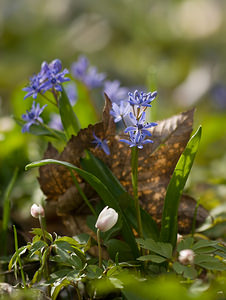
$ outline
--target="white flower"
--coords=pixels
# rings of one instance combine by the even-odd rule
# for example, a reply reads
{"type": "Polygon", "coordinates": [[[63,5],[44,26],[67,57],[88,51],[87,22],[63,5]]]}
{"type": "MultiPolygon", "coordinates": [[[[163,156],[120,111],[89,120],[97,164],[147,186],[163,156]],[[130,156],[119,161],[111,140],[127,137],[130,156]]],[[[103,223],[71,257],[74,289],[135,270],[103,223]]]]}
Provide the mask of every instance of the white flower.
{"type": "Polygon", "coordinates": [[[31,211],[30,209],[31,215],[35,218],[39,218],[39,216],[40,216],[44,217],[45,215],[44,209],[41,205],[33,204],[31,207],[31,211]]]}
{"type": "Polygon", "coordinates": [[[193,264],[194,260],[194,258],[195,254],[193,250],[189,249],[185,249],[179,252],[179,259],[178,257],[179,262],[185,265],[189,264],[193,264]]]}
{"type": "Polygon", "coordinates": [[[106,206],[100,213],[98,217],[97,221],[95,225],[95,227],[99,229],[100,231],[105,232],[112,228],[116,223],[118,219],[118,213],[113,209],[106,206]]]}

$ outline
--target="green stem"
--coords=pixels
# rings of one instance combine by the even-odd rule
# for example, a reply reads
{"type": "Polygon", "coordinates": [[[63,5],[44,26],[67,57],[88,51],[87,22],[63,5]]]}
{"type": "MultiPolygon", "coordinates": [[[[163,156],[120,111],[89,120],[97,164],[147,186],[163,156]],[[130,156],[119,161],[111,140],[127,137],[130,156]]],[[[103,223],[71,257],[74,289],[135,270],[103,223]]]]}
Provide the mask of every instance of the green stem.
{"type": "MultiPolygon", "coordinates": [[[[39,217],[39,221],[41,229],[43,234],[43,238],[44,242],[46,242],[47,244],[46,233],[45,235],[46,224],[43,217],[40,214],[39,217]]],[[[45,275],[44,275],[47,281],[48,279],[49,281],[49,276],[50,272],[49,271],[48,258],[47,258],[45,262],[45,275]]],[[[50,295],[50,291],[51,293],[50,286],[47,286],[47,293],[49,297],[50,295]]],[[[49,254],[46,255],[48,255],[47,257],[49,257],[49,254]]]]}
{"type": "Polygon", "coordinates": [[[134,201],[136,213],[138,230],[138,234],[140,238],[143,238],[142,224],[141,219],[140,208],[138,194],[138,149],[137,147],[133,147],[132,150],[132,158],[131,162],[132,174],[132,181],[133,191],[134,201]]]}
{"type": "Polygon", "coordinates": [[[39,216],[39,221],[40,225],[43,235],[44,242],[48,243],[47,242],[45,234],[45,228],[42,216],[40,214],[39,216]]]}
{"type": "Polygon", "coordinates": [[[97,214],[95,210],[84,193],[81,188],[79,184],[77,179],[73,173],[72,170],[69,169],[70,172],[73,180],[78,191],[85,202],[90,209],[93,214],[93,215],[97,217],[97,214]]]}
{"type": "Polygon", "coordinates": [[[21,260],[19,255],[18,248],[18,242],[17,233],[15,225],[13,225],[14,235],[15,249],[17,256],[17,258],[20,268],[21,275],[24,287],[25,290],[27,288],[26,283],[25,277],[23,269],[21,260]]]}
{"type": "Polygon", "coordinates": [[[62,141],[67,142],[66,138],[64,138],[60,135],[59,135],[51,128],[45,124],[41,122],[39,122],[39,125],[46,129],[48,131],[56,138],[60,140],[64,140],[62,141]]]}
{"type": "Polygon", "coordinates": [[[7,248],[8,242],[7,244],[8,236],[8,231],[10,215],[10,210],[11,206],[10,195],[12,191],[14,185],[17,178],[18,172],[19,170],[17,166],[14,171],[13,176],[8,186],[7,187],[3,197],[3,211],[2,230],[1,237],[2,253],[0,253],[4,256],[7,255],[7,248]]]}
{"type": "Polygon", "coordinates": [[[41,93],[40,94],[41,96],[49,102],[57,107],[59,106],[45,95],[41,93]]]}
{"type": "Polygon", "coordinates": [[[99,261],[99,266],[101,269],[102,265],[102,257],[101,246],[100,235],[100,231],[101,230],[97,229],[97,237],[98,247],[99,261]]]}

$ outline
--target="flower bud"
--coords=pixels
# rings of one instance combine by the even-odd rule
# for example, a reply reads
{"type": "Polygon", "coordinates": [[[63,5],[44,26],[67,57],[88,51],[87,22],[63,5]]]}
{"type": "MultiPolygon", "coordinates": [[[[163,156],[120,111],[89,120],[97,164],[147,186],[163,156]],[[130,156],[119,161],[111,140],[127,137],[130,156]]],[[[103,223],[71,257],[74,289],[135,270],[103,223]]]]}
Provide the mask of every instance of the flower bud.
{"type": "Polygon", "coordinates": [[[177,244],[178,244],[183,240],[183,236],[178,233],[177,236],[177,244]]]}
{"type": "Polygon", "coordinates": [[[195,254],[193,250],[189,249],[185,249],[179,252],[179,259],[178,257],[179,262],[185,265],[189,264],[193,264],[194,260],[194,258],[195,254]]]}
{"type": "Polygon", "coordinates": [[[95,225],[95,227],[99,229],[100,231],[105,232],[112,228],[116,223],[118,219],[118,213],[113,209],[106,206],[100,213],[98,217],[97,221],[95,225]]]}
{"type": "Polygon", "coordinates": [[[45,215],[44,209],[41,205],[33,204],[31,207],[31,211],[30,209],[31,215],[35,218],[39,218],[39,216],[44,217],[45,215]]]}

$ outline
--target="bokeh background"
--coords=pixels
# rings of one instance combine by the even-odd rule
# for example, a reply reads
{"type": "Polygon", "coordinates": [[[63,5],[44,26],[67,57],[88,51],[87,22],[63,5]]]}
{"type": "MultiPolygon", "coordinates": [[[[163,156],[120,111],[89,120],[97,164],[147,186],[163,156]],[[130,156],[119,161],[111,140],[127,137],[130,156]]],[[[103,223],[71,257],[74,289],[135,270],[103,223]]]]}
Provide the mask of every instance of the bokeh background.
{"type": "Polygon", "coordinates": [[[153,109],[153,119],[161,119],[196,106],[195,129],[201,123],[203,127],[203,137],[196,161],[186,189],[208,209],[215,209],[212,214],[226,216],[226,137],[226,2],[222,0],[164,0],[160,1],[148,0],[137,1],[133,0],[95,0],[91,1],[85,0],[0,0],[0,191],[2,196],[12,176],[15,166],[19,166],[19,176],[12,197],[12,210],[18,214],[26,212],[33,201],[40,201],[41,196],[36,178],[37,172],[24,172],[24,166],[28,163],[41,158],[48,142],[30,134],[22,134],[20,129],[11,116],[19,116],[32,104],[32,99],[23,100],[24,94],[21,90],[33,73],[39,72],[41,63],[45,60],[49,62],[56,58],[61,59],[64,66],[70,69],[71,62],[76,61],[80,54],[86,55],[92,64],[97,66],[99,71],[106,73],[109,80],[119,79],[122,85],[132,89],[139,87],[158,90],[158,96],[153,109]]]}

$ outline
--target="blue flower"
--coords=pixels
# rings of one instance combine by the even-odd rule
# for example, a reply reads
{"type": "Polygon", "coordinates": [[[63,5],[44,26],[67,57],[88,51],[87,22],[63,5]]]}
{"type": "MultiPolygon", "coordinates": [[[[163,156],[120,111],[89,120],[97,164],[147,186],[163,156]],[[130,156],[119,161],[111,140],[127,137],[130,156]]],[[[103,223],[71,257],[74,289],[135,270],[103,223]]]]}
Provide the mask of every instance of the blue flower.
{"type": "Polygon", "coordinates": [[[104,151],[106,155],[110,155],[110,150],[107,144],[107,140],[106,139],[102,140],[96,136],[94,132],[93,133],[94,140],[90,143],[95,143],[96,145],[96,147],[100,148],[104,151]]]}
{"type": "Polygon", "coordinates": [[[115,81],[105,81],[104,86],[104,93],[106,93],[109,98],[112,102],[118,103],[127,98],[128,93],[128,89],[124,87],[120,87],[120,82],[117,80],[113,80],[115,81]]]}
{"type": "Polygon", "coordinates": [[[36,75],[33,76],[30,80],[29,86],[28,86],[22,89],[27,92],[27,93],[24,98],[25,99],[31,96],[36,99],[38,93],[44,93],[48,90],[53,88],[58,91],[62,91],[61,83],[71,80],[69,78],[65,78],[65,75],[69,73],[67,69],[64,69],[61,73],[62,67],[62,65],[60,60],[58,59],[54,59],[49,65],[46,61],[42,63],[40,72],[36,75]]]}
{"type": "Polygon", "coordinates": [[[43,121],[41,117],[40,116],[44,109],[47,105],[44,105],[41,109],[39,104],[38,102],[36,107],[36,101],[33,101],[32,107],[30,111],[27,110],[27,114],[23,114],[22,117],[23,120],[27,122],[23,127],[22,130],[23,134],[25,132],[29,132],[30,127],[32,124],[36,124],[43,123],[43,121]]]}
{"type": "Polygon", "coordinates": [[[60,115],[58,114],[52,113],[54,114],[51,114],[50,118],[49,127],[50,127],[57,130],[63,131],[63,127],[60,115]]]}
{"type": "Polygon", "coordinates": [[[146,114],[144,111],[141,116],[138,120],[137,120],[133,114],[134,113],[130,112],[130,120],[133,124],[135,126],[130,126],[126,128],[124,132],[126,133],[131,132],[136,132],[140,131],[141,134],[145,136],[151,136],[151,135],[150,131],[146,130],[157,125],[158,124],[153,122],[147,123],[145,125],[145,118],[146,114]]]}
{"type": "Polygon", "coordinates": [[[139,93],[137,90],[133,93],[129,92],[128,94],[129,96],[129,100],[128,100],[131,105],[136,105],[139,109],[142,106],[147,107],[151,107],[150,103],[156,98],[157,94],[156,90],[155,92],[146,93],[142,92],[139,93]]]}
{"type": "Polygon", "coordinates": [[[27,92],[27,93],[24,97],[25,100],[26,98],[31,96],[35,99],[36,99],[38,94],[41,90],[40,88],[42,83],[41,81],[41,77],[38,73],[38,75],[35,75],[30,78],[30,82],[28,86],[22,89],[22,90],[27,92]]]}
{"type": "Polygon", "coordinates": [[[120,105],[115,104],[117,103],[112,103],[112,108],[110,112],[110,113],[114,118],[114,122],[116,123],[123,119],[129,112],[130,108],[130,107],[129,103],[127,103],[123,101],[122,102],[121,100],[120,105]]]}
{"type": "Polygon", "coordinates": [[[71,71],[73,76],[77,79],[81,81],[90,89],[97,88],[103,85],[103,82],[106,76],[104,73],[98,73],[96,67],[89,66],[89,62],[87,58],[83,56],[80,56],[78,61],[72,64],[71,71]]]}
{"type": "Polygon", "coordinates": [[[137,148],[142,149],[144,144],[153,143],[153,141],[149,139],[145,139],[146,137],[146,135],[140,133],[140,131],[139,131],[136,133],[131,131],[129,132],[130,140],[121,139],[120,142],[124,142],[130,145],[130,147],[139,147],[137,148]]]}
{"type": "Polygon", "coordinates": [[[66,69],[64,69],[61,73],[62,67],[62,65],[60,60],[58,59],[54,59],[48,66],[48,64],[44,62],[42,65],[42,70],[41,68],[40,76],[42,76],[42,80],[44,81],[41,87],[41,88],[44,93],[48,90],[52,89],[53,88],[57,91],[62,91],[62,86],[60,85],[64,82],[69,81],[71,80],[69,78],[65,78],[65,75],[69,73],[70,72],[66,69]]]}

